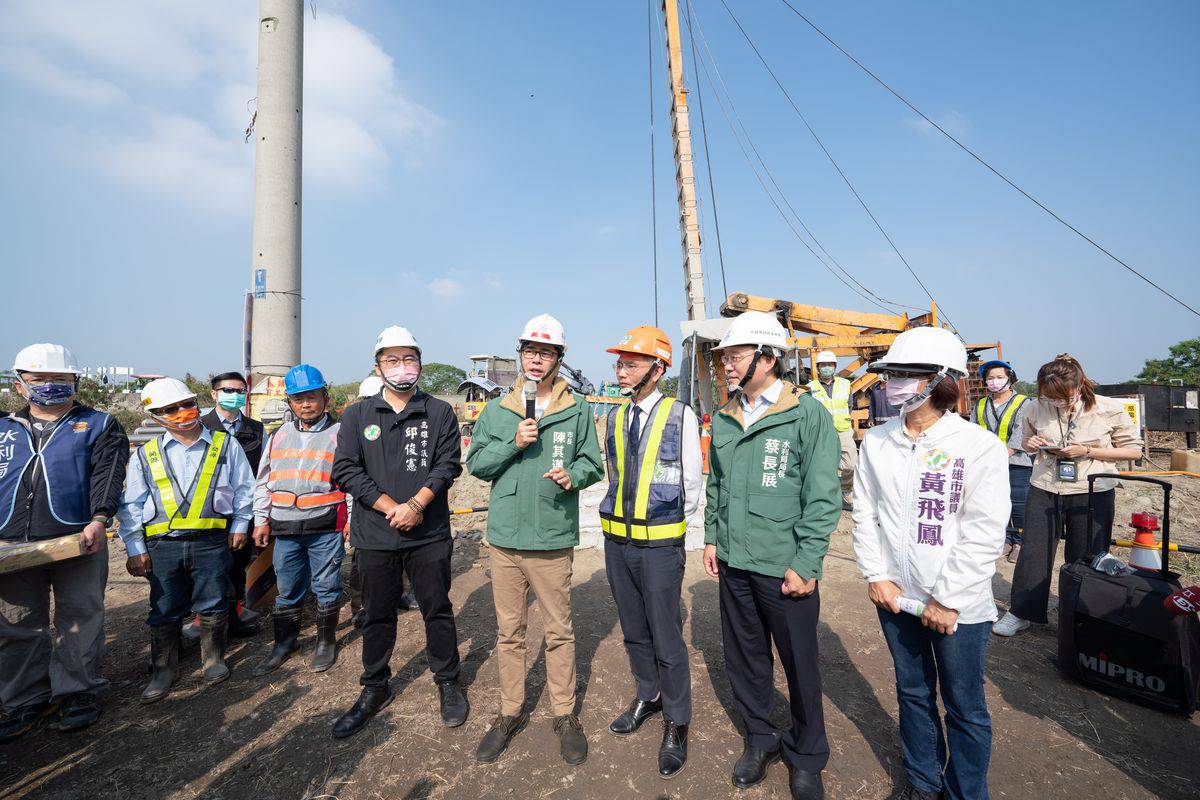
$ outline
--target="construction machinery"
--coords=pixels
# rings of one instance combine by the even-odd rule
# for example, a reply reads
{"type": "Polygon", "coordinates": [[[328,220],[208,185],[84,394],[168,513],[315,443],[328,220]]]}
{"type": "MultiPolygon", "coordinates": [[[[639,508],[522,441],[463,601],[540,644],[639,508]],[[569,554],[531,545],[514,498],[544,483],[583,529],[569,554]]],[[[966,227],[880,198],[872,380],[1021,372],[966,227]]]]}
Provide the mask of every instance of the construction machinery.
{"type": "MultiPolygon", "coordinates": [[[[515,384],[518,373],[517,358],[484,354],[470,356],[471,366],[465,379],[458,387],[458,393],[466,396],[458,414],[460,432],[463,437],[470,437],[474,424],[486,403],[508,391],[515,384]]],[[[594,386],[580,370],[574,369],[564,362],[561,366],[560,375],[567,383],[572,392],[586,396],[594,393],[594,386]]]]}
{"type": "MultiPolygon", "coordinates": [[[[865,372],[865,368],[884,354],[891,343],[900,332],[916,327],[940,325],[936,303],[929,310],[915,315],[874,313],[829,308],[733,292],[721,306],[722,319],[681,322],[684,343],[680,377],[680,398],[698,407],[720,406],[727,399],[724,381],[702,381],[701,374],[721,374],[714,361],[713,348],[725,331],[731,318],[747,311],[757,311],[775,314],[788,332],[790,349],[785,361],[785,371],[799,384],[807,383],[806,375],[815,373],[815,360],[819,352],[827,350],[852,359],[842,366],[837,375],[851,380],[852,393],[851,414],[856,434],[860,436],[867,420],[866,393],[879,379],[874,373],[865,372]]],[[[982,392],[982,386],[973,370],[961,383],[959,412],[965,414],[982,392]]],[[[1001,343],[967,343],[969,365],[980,364],[980,353],[994,349],[999,357],[1002,353],[1001,343]]]]}

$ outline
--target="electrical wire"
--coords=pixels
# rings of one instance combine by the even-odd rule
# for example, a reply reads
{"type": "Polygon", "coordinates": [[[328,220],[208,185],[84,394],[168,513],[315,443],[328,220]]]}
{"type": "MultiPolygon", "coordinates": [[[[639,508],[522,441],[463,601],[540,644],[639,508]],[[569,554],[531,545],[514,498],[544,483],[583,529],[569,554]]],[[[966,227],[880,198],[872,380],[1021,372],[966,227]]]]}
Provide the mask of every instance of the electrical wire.
{"type": "MultiPolygon", "coordinates": [[[[874,214],[801,110],[791,95],[763,55],[738,18],[725,0],[720,0],[731,19],[783,94],[792,108],[856,199],[917,283],[932,303],[937,302],[929,289],[916,272],[874,214]]],[[[943,310],[942,316],[952,328],[957,328],[943,310]]]]}
{"type": "Polygon", "coordinates": [[[717,93],[718,102],[734,137],[764,190],[793,232],[801,242],[826,269],[851,290],[886,313],[895,314],[897,308],[922,309],[883,298],[859,281],[832,256],[803,220],[793,206],[758,149],[736,106],[706,38],[699,16],[694,13],[696,30],[699,34],[707,59],[703,66],[705,75],[715,92],[718,84],[725,100],[717,93]],[[785,212],[774,200],[772,193],[766,186],[741,142],[743,136],[762,169],[782,201],[796,221],[831,262],[832,266],[805,241],[791,224],[785,212]],[[741,131],[741,137],[730,120],[730,112],[741,131]],[[714,82],[708,72],[708,63],[718,79],[714,82]],[[729,104],[729,113],[726,113],[724,102],[729,104]],[[858,288],[850,285],[847,280],[853,282],[858,288]],[[896,308],[887,308],[883,303],[896,308]]]}
{"type": "Polygon", "coordinates": [[[653,269],[653,291],[655,326],[659,324],[658,271],[657,244],[655,150],[655,127],[653,77],[653,6],[654,0],[647,0],[647,46],[649,126],[649,151],[650,165],[651,207],[650,211],[651,221],[652,257],[653,269]]]}
{"type": "Polygon", "coordinates": [[[1000,171],[919,109],[834,40],[787,0],[779,0],[829,43],[917,115],[983,166],[1046,213],[1121,266],[1164,295],[1199,317],[1199,311],[1152,280],[1075,227],[1000,171]]]}
{"type": "Polygon", "coordinates": [[[705,156],[706,168],[712,203],[713,218],[723,292],[723,297],[728,298],[729,294],[726,278],[726,270],[720,231],[716,196],[711,161],[711,153],[708,140],[703,101],[703,93],[699,84],[699,72],[695,40],[692,30],[692,14],[689,0],[684,0],[684,8],[688,26],[689,42],[692,51],[693,71],[697,84],[696,91],[705,156]]]}

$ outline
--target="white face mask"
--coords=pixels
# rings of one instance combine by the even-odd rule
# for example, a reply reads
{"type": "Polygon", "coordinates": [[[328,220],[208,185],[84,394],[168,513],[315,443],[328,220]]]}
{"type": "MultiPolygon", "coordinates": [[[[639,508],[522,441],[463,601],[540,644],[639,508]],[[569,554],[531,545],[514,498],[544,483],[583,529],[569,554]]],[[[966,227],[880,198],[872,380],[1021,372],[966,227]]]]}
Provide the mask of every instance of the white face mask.
{"type": "Polygon", "coordinates": [[[885,385],[885,396],[888,403],[894,406],[900,406],[912,399],[919,393],[920,378],[906,377],[908,378],[890,378],[885,385]]]}

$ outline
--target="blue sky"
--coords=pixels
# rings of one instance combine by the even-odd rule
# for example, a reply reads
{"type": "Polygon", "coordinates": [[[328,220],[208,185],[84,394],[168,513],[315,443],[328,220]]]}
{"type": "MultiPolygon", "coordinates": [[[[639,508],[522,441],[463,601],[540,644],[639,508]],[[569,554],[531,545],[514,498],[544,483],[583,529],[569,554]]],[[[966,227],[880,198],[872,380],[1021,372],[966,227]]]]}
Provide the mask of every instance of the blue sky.
{"type": "MultiPolygon", "coordinates": [[[[410,326],[431,359],[459,364],[476,351],[510,352],[523,320],[545,310],[564,320],[573,361],[598,382],[608,375],[606,347],[632,325],[652,321],[646,26],[644,3],[318,1],[306,18],[303,356],[338,381],[357,378],[369,368],[375,334],[389,323],[410,326]]],[[[250,0],[73,2],[0,0],[0,144],[7,158],[0,188],[7,307],[0,317],[0,355],[42,339],[66,343],[85,363],[129,365],[143,371],[200,374],[239,366],[243,294],[249,286],[253,147],[242,140],[255,87],[257,3],[250,0]]],[[[1200,116],[1200,5],[1193,3],[807,3],[798,7],[916,104],[1073,223],[1193,305],[1200,304],[1195,266],[1200,244],[1200,171],[1195,152],[1200,116]]],[[[774,0],[741,0],[732,5],[774,68],[906,256],[969,341],[1001,341],[1024,378],[1060,351],[1072,351],[1099,380],[1121,380],[1199,329],[1198,321],[1055,223],[926,127],[774,0]]],[[[835,257],[882,297],[920,306],[924,296],[839,180],[716,0],[695,0],[695,11],[741,115],[792,204],[835,257]]],[[[729,289],[839,308],[874,309],[839,283],[797,243],[755,181],[705,85],[705,101],[729,289]]],[[[659,320],[676,340],[683,306],[665,70],[656,44],[653,92],[657,121],[659,320]]],[[[705,182],[705,259],[713,312],[723,296],[705,182]]]]}

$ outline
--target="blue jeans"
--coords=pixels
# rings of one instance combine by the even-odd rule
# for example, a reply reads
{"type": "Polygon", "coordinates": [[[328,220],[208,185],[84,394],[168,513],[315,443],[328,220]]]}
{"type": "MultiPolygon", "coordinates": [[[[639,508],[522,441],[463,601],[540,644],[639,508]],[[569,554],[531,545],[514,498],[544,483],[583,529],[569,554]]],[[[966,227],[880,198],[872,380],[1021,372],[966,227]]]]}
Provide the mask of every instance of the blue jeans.
{"type": "Polygon", "coordinates": [[[227,531],[182,538],[159,536],[147,538],[147,549],[151,559],[150,586],[150,611],[147,624],[154,626],[175,622],[190,614],[213,616],[227,612],[232,589],[228,576],[231,558],[227,531]]]}
{"type": "Polygon", "coordinates": [[[341,568],[344,554],[343,538],[339,531],[278,536],[274,539],[273,563],[276,574],[278,594],[275,603],[277,608],[292,607],[302,602],[310,584],[319,605],[327,606],[338,602],[342,596],[341,568]]]}
{"type": "Polygon", "coordinates": [[[961,625],[949,637],[923,627],[919,618],[905,613],[895,614],[878,608],[881,625],[895,666],[903,763],[910,784],[925,792],[944,792],[948,800],[988,800],[987,774],[992,740],[991,722],[984,691],[984,659],[992,622],[961,625]],[[945,736],[937,706],[938,683],[945,711],[945,736]]]}
{"type": "Polygon", "coordinates": [[[1027,498],[1029,493],[1032,470],[1032,466],[1015,465],[1009,464],[1011,511],[1010,519],[1006,532],[1006,543],[1013,544],[1021,544],[1021,532],[1025,526],[1025,511],[1027,498]]]}

